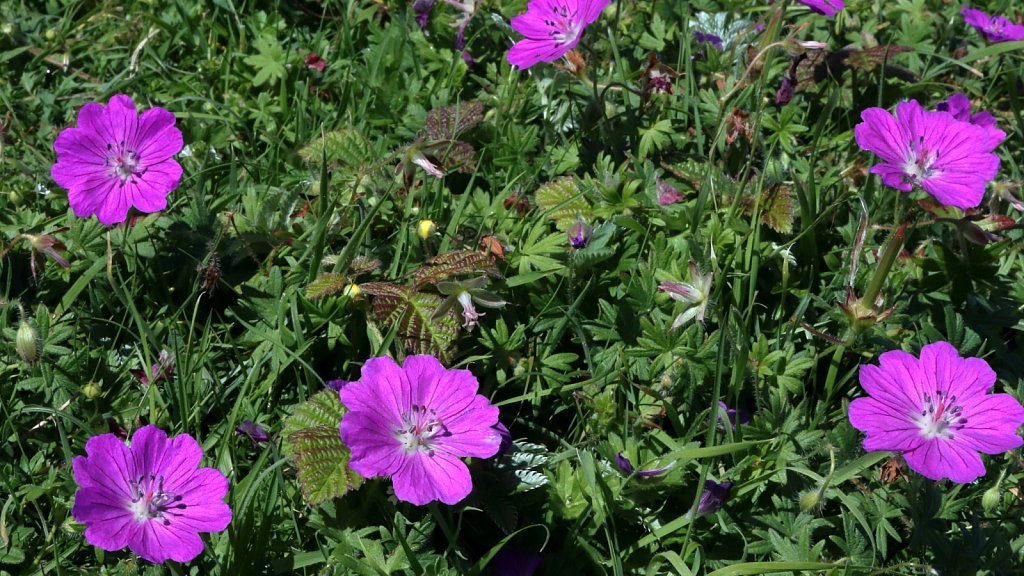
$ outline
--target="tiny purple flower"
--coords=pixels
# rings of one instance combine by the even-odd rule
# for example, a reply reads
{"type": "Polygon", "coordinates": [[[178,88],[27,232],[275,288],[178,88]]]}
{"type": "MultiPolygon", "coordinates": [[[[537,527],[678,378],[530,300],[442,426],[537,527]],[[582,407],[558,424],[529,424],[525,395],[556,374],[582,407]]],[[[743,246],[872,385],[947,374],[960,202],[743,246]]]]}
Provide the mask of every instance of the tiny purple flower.
{"type": "Polygon", "coordinates": [[[590,240],[594,229],[588,223],[581,219],[579,219],[567,230],[568,239],[570,246],[575,249],[581,249],[586,247],[590,240]]]}
{"type": "Polygon", "coordinates": [[[232,519],[232,512],[223,499],[228,490],[228,481],[218,469],[197,468],[204,452],[191,436],[184,433],[169,440],[165,432],[150,424],[135,431],[130,447],[113,434],[103,434],[89,438],[85,448],[87,456],[76,456],[72,461],[75,480],[79,485],[72,510],[75,519],[86,524],[85,537],[90,544],[108,551],[115,551],[127,547],[147,561],[160,564],[169,559],[180,562],[189,562],[203,551],[204,545],[198,532],[218,532],[224,530],[232,519]]]}
{"type": "Polygon", "coordinates": [[[731,490],[734,484],[730,482],[717,483],[711,480],[705,480],[705,488],[701,495],[697,510],[697,517],[718,512],[722,508],[731,495],[731,490]]]}
{"type": "Polygon", "coordinates": [[[612,0],[530,0],[527,6],[527,12],[511,19],[511,28],[526,37],[514,45],[506,55],[509,63],[521,69],[526,69],[542,61],[549,62],[556,60],[574,48],[578,43],[586,26],[595,21],[612,0]]]}
{"type": "Polygon", "coordinates": [[[735,430],[737,424],[744,424],[749,423],[751,419],[749,414],[745,411],[741,410],[735,410],[730,408],[723,402],[719,400],[719,413],[717,417],[718,426],[723,429],[727,421],[730,429],[735,430]]]}
{"type": "Polygon", "coordinates": [[[998,173],[1000,158],[992,152],[994,148],[993,140],[985,128],[957,120],[950,113],[926,111],[915,99],[897,104],[896,116],[881,108],[868,108],[861,113],[863,121],[855,127],[856,140],[861,149],[875,153],[884,161],[870,168],[872,173],[880,175],[884,184],[908,193],[916,184],[943,204],[964,209],[976,207],[981,203],[987,183],[998,173]]]}
{"type": "Polygon", "coordinates": [[[674,462],[664,467],[640,470],[637,471],[623,451],[619,451],[614,458],[616,465],[626,474],[635,474],[639,477],[651,477],[663,474],[669,470],[674,466],[674,462]]]}
{"type": "Polygon", "coordinates": [[[1024,26],[1015,23],[1002,16],[992,16],[982,11],[964,6],[960,12],[966,23],[972,26],[990,42],[995,43],[1024,40],[1024,26]]]}
{"type": "Polygon", "coordinates": [[[236,429],[236,434],[242,436],[247,436],[252,443],[255,449],[261,443],[269,442],[269,436],[264,428],[251,420],[245,419],[236,429]]]}
{"type": "Polygon", "coordinates": [[[1024,422],[1024,407],[1010,394],[988,394],[996,380],[996,374],[982,358],[961,358],[956,348],[946,342],[937,342],[922,347],[919,358],[900,349],[880,354],[879,365],[860,365],[860,383],[869,396],[853,400],[849,407],[849,418],[852,426],[865,433],[864,449],[868,451],[892,450],[901,452],[909,467],[933,481],[948,478],[957,483],[968,483],[985,474],[985,468],[978,453],[998,454],[1024,445],[1024,440],[1016,432],[1024,422]]]}
{"type": "Polygon", "coordinates": [[[415,13],[415,19],[420,28],[425,30],[428,24],[431,13],[437,0],[414,0],[412,7],[415,13]]]}
{"type": "Polygon", "coordinates": [[[970,101],[964,94],[958,93],[946,100],[936,105],[936,110],[950,113],[957,120],[969,123],[983,128],[988,134],[993,148],[1003,142],[1007,134],[997,128],[997,120],[990,112],[982,111],[972,115],[970,111],[971,105],[970,101]]]}
{"type": "Polygon", "coordinates": [[[819,14],[829,17],[833,17],[837,13],[845,8],[844,2],[841,0],[797,0],[802,4],[808,7],[813,11],[819,14]]]}
{"type": "Polygon", "coordinates": [[[325,387],[339,392],[346,386],[352,382],[342,379],[332,379],[325,382],[325,387]]]}
{"type": "Polygon", "coordinates": [[[58,184],[68,190],[68,200],[76,216],[85,218],[95,214],[102,224],[111,225],[125,221],[131,206],[143,212],[156,212],[165,208],[167,194],[178,186],[182,173],[181,167],[173,158],[183,147],[183,135],[175,126],[175,116],[159,106],[139,115],[131,98],[125,95],[115,95],[106,106],[96,103],[87,103],[79,111],[76,128],[63,129],[53,144],[58,159],[51,169],[51,175],[58,184]]]}
{"type": "Polygon", "coordinates": [[[697,42],[699,44],[703,43],[710,44],[719,50],[723,50],[723,43],[722,38],[714,34],[709,33],[705,33],[699,30],[695,30],[694,34],[697,42]]]}
{"type": "Polygon", "coordinates": [[[452,505],[464,499],[472,489],[472,478],[462,457],[490,458],[500,450],[501,436],[495,426],[498,422],[498,408],[477,392],[479,383],[469,370],[445,369],[435,357],[426,354],[406,357],[403,367],[388,357],[371,358],[363,365],[360,380],[349,384],[340,391],[340,399],[348,410],[340,425],[341,438],[351,451],[350,467],[364,477],[392,477],[395,495],[400,500],[421,506],[435,500],[452,505]]]}

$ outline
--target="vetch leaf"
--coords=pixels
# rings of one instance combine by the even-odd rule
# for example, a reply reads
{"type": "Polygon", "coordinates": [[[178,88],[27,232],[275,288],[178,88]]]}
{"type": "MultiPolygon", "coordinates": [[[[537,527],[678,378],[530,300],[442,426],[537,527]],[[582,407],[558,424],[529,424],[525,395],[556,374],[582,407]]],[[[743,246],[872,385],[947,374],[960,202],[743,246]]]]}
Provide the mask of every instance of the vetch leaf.
{"type": "Polygon", "coordinates": [[[341,440],[339,430],[341,420],[346,411],[336,392],[332,390],[324,390],[296,408],[285,421],[283,432],[284,442],[284,452],[295,465],[304,500],[310,505],[317,505],[355,489],[362,483],[362,478],[347,466],[351,453],[341,440]]]}

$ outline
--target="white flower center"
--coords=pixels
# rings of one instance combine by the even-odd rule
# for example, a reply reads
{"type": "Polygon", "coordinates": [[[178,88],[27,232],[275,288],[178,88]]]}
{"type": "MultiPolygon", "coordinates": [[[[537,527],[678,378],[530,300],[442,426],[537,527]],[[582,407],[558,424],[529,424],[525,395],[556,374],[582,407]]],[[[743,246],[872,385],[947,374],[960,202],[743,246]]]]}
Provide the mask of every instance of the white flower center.
{"type": "Polygon", "coordinates": [[[936,438],[951,439],[955,437],[955,432],[960,430],[969,422],[962,414],[962,406],[956,404],[956,396],[945,397],[943,391],[936,391],[934,400],[928,393],[924,397],[924,406],[920,413],[915,415],[914,420],[920,429],[921,436],[928,440],[936,438]]]}
{"type": "Polygon", "coordinates": [[[548,34],[556,44],[561,45],[571,43],[577,39],[582,30],[582,27],[576,17],[577,12],[570,12],[568,7],[565,3],[560,5],[556,2],[552,1],[549,8],[551,12],[550,17],[545,19],[544,23],[553,29],[548,34]]]}
{"type": "Polygon", "coordinates": [[[937,151],[930,151],[923,147],[923,138],[914,144],[909,152],[903,167],[903,171],[905,175],[905,181],[915,183],[921,180],[937,176],[942,173],[932,167],[937,163],[939,155],[937,151]]]}
{"type": "Polygon", "coordinates": [[[414,405],[409,413],[402,415],[402,427],[396,430],[395,434],[406,454],[410,455],[418,451],[425,451],[432,455],[436,443],[435,439],[439,436],[447,436],[449,433],[441,418],[437,417],[436,412],[423,406],[414,405]]]}
{"type": "Polygon", "coordinates": [[[163,516],[173,509],[183,509],[187,506],[181,502],[182,497],[164,489],[164,477],[150,474],[130,483],[132,498],[128,503],[128,507],[137,522],[142,522],[153,519],[162,519],[165,524],[169,521],[163,516]]]}
{"type": "Polygon", "coordinates": [[[120,180],[120,186],[124,186],[129,181],[133,184],[137,184],[139,178],[144,174],[145,170],[140,168],[141,162],[137,152],[128,148],[123,140],[116,145],[112,144],[107,144],[106,149],[106,164],[109,175],[120,180]]]}

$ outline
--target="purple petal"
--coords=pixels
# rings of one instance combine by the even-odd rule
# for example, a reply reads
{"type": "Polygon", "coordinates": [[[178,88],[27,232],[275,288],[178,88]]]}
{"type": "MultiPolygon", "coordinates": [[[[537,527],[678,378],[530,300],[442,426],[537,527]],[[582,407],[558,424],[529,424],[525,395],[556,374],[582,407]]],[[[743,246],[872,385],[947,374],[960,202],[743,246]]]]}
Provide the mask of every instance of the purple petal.
{"type": "Polygon", "coordinates": [[[932,480],[939,480],[946,477],[957,483],[966,483],[975,480],[986,472],[980,457],[976,452],[955,442],[938,439],[933,439],[922,444],[918,449],[903,453],[903,455],[909,467],[915,471],[932,480]]]}
{"type": "Polygon", "coordinates": [[[405,460],[405,464],[393,477],[395,494],[398,499],[417,505],[423,505],[435,500],[450,505],[456,504],[467,496],[473,487],[468,468],[462,461],[451,455],[436,451],[431,454],[419,452],[405,460]]]}
{"type": "Polygon", "coordinates": [[[902,165],[907,157],[909,152],[907,146],[908,138],[894,117],[886,110],[879,108],[870,108],[863,111],[861,115],[863,122],[855,126],[855,138],[859,147],[864,150],[873,152],[887,162],[893,164],[902,165]]]}

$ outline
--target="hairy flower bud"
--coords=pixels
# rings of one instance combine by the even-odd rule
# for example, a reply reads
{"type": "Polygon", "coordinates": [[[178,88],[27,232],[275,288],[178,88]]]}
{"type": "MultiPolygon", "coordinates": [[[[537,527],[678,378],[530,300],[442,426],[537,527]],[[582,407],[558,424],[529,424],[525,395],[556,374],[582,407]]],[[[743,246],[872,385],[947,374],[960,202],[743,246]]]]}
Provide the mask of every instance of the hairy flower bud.
{"type": "Polygon", "coordinates": [[[997,509],[1001,503],[1002,499],[1002,494],[1000,488],[997,483],[997,485],[991,487],[984,492],[981,500],[984,511],[991,512],[997,509]]]}
{"type": "Polygon", "coordinates": [[[38,344],[37,346],[38,335],[35,329],[31,326],[27,320],[23,318],[20,322],[16,335],[15,344],[15,349],[18,355],[27,363],[32,364],[38,359],[38,344]]]}

